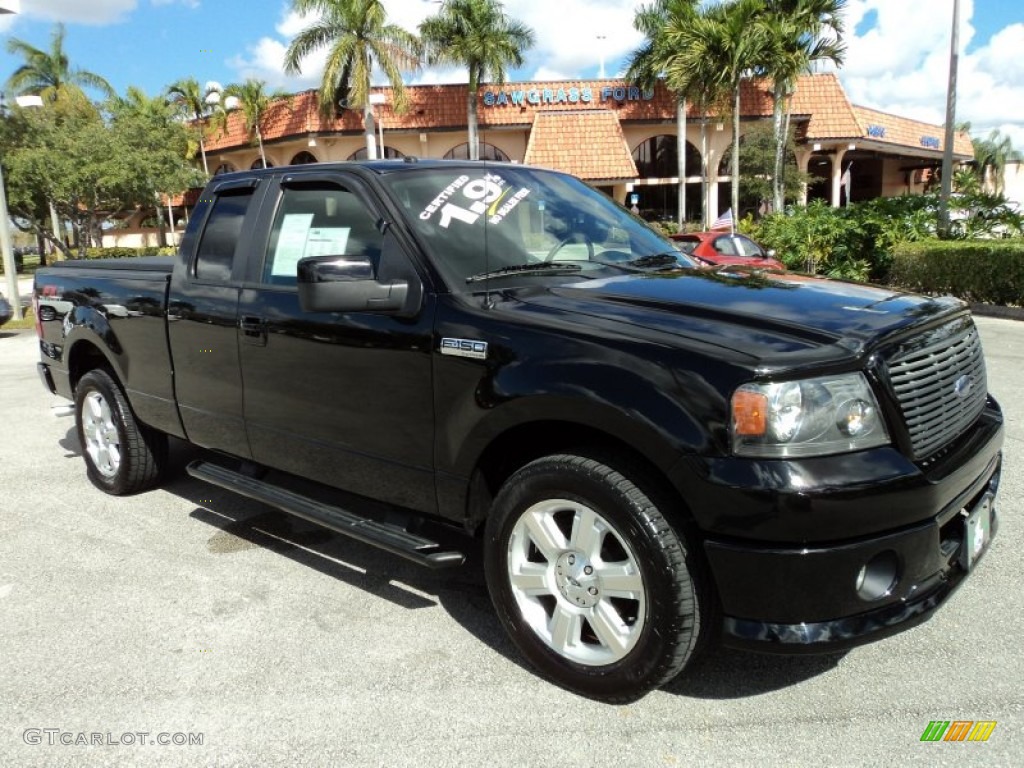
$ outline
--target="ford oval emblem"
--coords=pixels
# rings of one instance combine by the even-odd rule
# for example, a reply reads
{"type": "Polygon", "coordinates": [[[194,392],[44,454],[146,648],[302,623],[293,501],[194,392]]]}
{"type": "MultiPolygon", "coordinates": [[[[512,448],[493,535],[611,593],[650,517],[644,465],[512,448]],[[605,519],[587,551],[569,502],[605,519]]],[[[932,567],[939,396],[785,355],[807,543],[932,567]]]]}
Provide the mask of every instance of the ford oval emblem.
{"type": "Polygon", "coordinates": [[[971,376],[965,374],[956,380],[954,384],[954,393],[961,399],[966,397],[971,391],[973,387],[973,380],[971,376]]]}

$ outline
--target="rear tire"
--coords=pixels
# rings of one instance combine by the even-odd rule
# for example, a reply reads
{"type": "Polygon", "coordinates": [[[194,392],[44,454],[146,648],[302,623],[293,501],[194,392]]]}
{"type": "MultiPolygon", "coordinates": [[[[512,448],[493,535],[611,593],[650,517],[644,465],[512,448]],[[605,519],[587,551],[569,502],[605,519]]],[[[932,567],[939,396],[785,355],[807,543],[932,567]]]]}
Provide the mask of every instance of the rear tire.
{"type": "Polygon", "coordinates": [[[132,494],[152,488],[158,483],[167,453],[167,436],[138,422],[117,382],[104,369],[94,369],[84,375],[78,383],[75,393],[75,412],[77,432],[90,481],[100,489],[112,495],[132,494]]]}
{"type": "MultiPolygon", "coordinates": [[[[576,455],[552,455],[532,462],[509,477],[497,495],[486,528],[484,553],[487,584],[499,618],[518,648],[543,677],[579,694],[610,702],[629,702],[672,679],[688,664],[706,633],[697,582],[698,572],[681,535],[669,524],[655,502],[631,479],[608,463],[576,455]]],[[[638,481],[640,473],[628,470],[638,481]]]]}

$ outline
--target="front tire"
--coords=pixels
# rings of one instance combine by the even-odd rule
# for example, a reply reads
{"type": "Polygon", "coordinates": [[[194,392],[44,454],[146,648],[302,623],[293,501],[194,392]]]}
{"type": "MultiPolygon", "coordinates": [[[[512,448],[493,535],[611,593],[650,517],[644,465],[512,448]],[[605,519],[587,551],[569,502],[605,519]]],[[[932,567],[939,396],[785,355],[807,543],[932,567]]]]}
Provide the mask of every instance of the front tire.
{"type": "Polygon", "coordinates": [[[693,656],[704,631],[694,567],[680,534],[668,523],[659,507],[634,481],[609,464],[582,456],[554,455],[535,460],[512,475],[499,491],[486,527],[485,572],[491,597],[502,623],[522,653],[544,677],[579,694],[611,702],[632,701],[676,676],[693,656]]]}
{"type": "Polygon", "coordinates": [[[100,489],[112,495],[133,494],[153,487],[157,484],[167,453],[167,436],[138,422],[117,382],[104,369],[95,369],[82,376],[75,390],[75,411],[77,432],[90,481],[100,489]]]}

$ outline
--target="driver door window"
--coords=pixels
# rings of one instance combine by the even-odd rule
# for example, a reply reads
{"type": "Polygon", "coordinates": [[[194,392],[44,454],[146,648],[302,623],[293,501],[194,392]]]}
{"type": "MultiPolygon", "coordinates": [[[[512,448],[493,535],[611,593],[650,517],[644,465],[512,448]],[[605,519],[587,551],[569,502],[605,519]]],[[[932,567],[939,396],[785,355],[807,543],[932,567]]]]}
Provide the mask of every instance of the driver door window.
{"type": "Polygon", "coordinates": [[[295,286],[298,261],[307,257],[329,255],[344,255],[361,257],[371,262],[376,272],[379,262],[383,237],[376,225],[377,218],[352,191],[333,186],[284,187],[271,232],[261,280],[265,284],[295,286]]]}

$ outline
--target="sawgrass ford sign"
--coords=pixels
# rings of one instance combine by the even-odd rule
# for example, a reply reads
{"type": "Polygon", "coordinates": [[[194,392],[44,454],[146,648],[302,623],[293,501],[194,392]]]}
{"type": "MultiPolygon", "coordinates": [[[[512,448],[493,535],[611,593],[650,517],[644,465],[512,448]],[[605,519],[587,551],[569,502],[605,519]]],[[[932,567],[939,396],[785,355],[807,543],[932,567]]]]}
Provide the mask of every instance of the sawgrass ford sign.
{"type": "Polygon", "coordinates": [[[521,106],[537,106],[547,104],[577,104],[588,105],[605,103],[611,101],[621,103],[631,101],[648,101],[654,98],[654,91],[641,90],[638,86],[620,85],[594,88],[588,86],[547,88],[507,89],[486,92],[481,96],[484,107],[521,106]]]}

